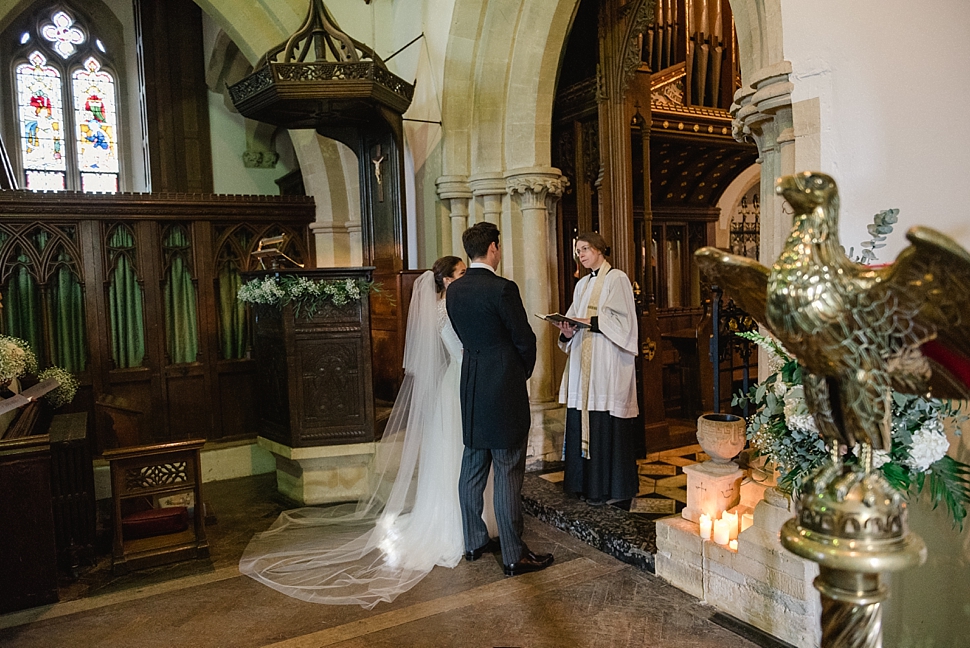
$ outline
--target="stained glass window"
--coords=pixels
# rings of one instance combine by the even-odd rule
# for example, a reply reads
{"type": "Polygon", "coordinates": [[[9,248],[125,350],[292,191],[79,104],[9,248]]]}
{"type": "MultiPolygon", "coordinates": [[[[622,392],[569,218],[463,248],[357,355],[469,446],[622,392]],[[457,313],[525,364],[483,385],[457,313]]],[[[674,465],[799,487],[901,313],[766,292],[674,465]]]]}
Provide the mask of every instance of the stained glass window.
{"type": "Polygon", "coordinates": [[[28,189],[61,190],[65,189],[66,164],[63,152],[63,134],[62,83],[59,71],[47,65],[47,59],[38,51],[33,51],[28,58],[29,62],[16,67],[18,106],[21,128],[21,151],[28,189]]]}
{"type": "Polygon", "coordinates": [[[73,94],[77,139],[77,157],[83,191],[116,192],[118,168],[115,87],[114,79],[110,73],[102,70],[99,61],[90,56],[84,63],[84,67],[72,73],[73,94]]]}
{"type": "Polygon", "coordinates": [[[20,38],[21,48],[13,54],[21,61],[14,68],[21,143],[21,159],[26,189],[59,191],[67,189],[89,192],[117,192],[120,187],[121,156],[118,99],[121,90],[104,43],[66,11],[56,10],[35,29],[23,33],[20,38]]]}
{"type": "Polygon", "coordinates": [[[74,25],[74,20],[66,12],[58,11],[51,17],[52,22],[43,26],[41,32],[44,38],[52,43],[53,48],[62,58],[67,59],[75,53],[77,45],[82,44],[86,39],[84,33],[74,25]]]}

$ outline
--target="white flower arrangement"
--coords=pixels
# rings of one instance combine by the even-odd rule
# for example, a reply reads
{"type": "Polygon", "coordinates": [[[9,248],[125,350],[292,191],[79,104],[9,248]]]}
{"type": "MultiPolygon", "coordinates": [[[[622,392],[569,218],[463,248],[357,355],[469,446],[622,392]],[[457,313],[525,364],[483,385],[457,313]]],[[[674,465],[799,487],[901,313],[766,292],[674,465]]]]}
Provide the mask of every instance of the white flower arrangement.
{"type": "Polygon", "coordinates": [[[297,315],[305,314],[311,318],[326,302],[338,306],[358,301],[371,292],[381,293],[379,286],[373,282],[354,278],[326,280],[316,280],[300,276],[285,275],[281,276],[273,275],[258,279],[254,279],[242,285],[236,295],[239,300],[247,303],[268,305],[281,308],[292,302],[297,315]]]}
{"type": "MultiPolygon", "coordinates": [[[[873,467],[881,471],[891,484],[903,493],[915,496],[927,486],[934,507],[944,502],[955,525],[961,527],[970,505],[970,466],[948,456],[949,443],[945,430],[948,421],[958,426],[969,418],[961,413],[957,403],[894,392],[890,450],[873,450],[873,467]]],[[[805,403],[800,366],[777,341],[755,331],[737,334],[754,342],[766,350],[769,356],[769,366],[779,367],[746,394],[738,393],[733,400],[733,405],[754,407],[754,413],[748,417],[747,436],[753,450],[779,472],[779,490],[789,495],[798,492],[803,483],[830,455],[830,449],[821,436],[805,403]]],[[[861,461],[861,447],[839,448],[845,462],[861,461]]]]}
{"type": "Polygon", "coordinates": [[[54,410],[73,401],[80,384],[74,375],[59,367],[53,366],[39,373],[37,377],[40,382],[52,378],[58,380],[59,386],[46,394],[44,397],[54,410]]]}
{"type": "MultiPolygon", "coordinates": [[[[10,336],[0,335],[0,384],[5,384],[16,378],[20,378],[37,372],[38,364],[36,356],[26,341],[10,336]]],[[[58,380],[59,386],[43,397],[53,408],[57,408],[72,401],[80,385],[76,377],[62,368],[52,366],[37,374],[37,380],[41,381],[51,378],[58,380]]]]}

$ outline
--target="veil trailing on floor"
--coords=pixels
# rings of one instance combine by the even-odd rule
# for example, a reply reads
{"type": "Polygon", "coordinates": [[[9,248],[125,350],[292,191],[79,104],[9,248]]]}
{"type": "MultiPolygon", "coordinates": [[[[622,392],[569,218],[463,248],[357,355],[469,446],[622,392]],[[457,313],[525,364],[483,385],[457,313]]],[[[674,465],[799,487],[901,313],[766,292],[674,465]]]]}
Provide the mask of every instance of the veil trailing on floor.
{"type": "Polygon", "coordinates": [[[449,371],[449,355],[439,330],[439,308],[432,272],[426,272],[415,282],[409,312],[404,363],[405,376],[381,441],[377,444],[370,491],[356,503],[325,507],[307,507],[284,512],[268,530],[252,538],[240,561],[239,571],[289,596],[318,603],[357,604],[370,609],[380,601],[390,601],[419,582],[436,564],[452,567],[460,560],[463,548],[460,515],[457,506],[457,483],[461,452],[461,431],[448,422],[449,413],[442,414],[441,402],[457,408],[457,379],[449,371]]]}

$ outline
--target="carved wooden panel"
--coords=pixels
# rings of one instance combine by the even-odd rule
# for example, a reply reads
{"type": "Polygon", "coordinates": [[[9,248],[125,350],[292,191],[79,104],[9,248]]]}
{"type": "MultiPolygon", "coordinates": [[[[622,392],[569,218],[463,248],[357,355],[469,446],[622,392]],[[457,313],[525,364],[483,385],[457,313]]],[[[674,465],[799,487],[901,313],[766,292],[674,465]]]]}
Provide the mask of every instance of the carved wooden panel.
{"type": "MultiPolygon", "coordinates": [[[[342,305],[324,304],[312,317],[304,312],[297,316],[291,303],[280,312],[267,307],[256,309],[254,354],[259,368],[258,410],[260,435],[291,447],[297,447],[365,442],[375,439],[370,318],[370,301],[366,298],[342,305]]],[[[346,279],[369,279],[373,268],[347,268],[291,272],[315,280],[346,279]]]]}
{"type": "MultiPolygon", "coordinates": [[[[242,273],[255,267],[250,255],[261,237],[288,234],[287,255],[312,265],[314,254],[307,226],[314,218],[313,200],[303,197],[124,194],[107,195],[0,191],[0,288],[6,304],[12,278],[34,287],[33,297],[42,316],[33,319],[35,346],[42,366],[58,364],[67,329],[70,348],[80,352],[78,376],[83,386],[70,411],[88,411],[96,425],[91,447],[99,453],[117,445],[108,416],[95,416],[94,401],[106,394],[122,397],[143,413],[126,441],[143,444],[193,437],[214,440],[251,438],[256,434],[255,405],[257,366],[251,357],[252,330],[245,307],[236,311],[235,295],[242,273]],[[111,278],[121,259],[134,271],[143,306],[144,354],[138,366],[118,367],[112,355],[111,278]],[[165,287],[176,252],[189,273],[196,300],[197,351],[192,362],[172,361],[165,322],[165,287]],[[65,273],[74,278],[79,303],[69,329],[57,328],[64,311],[53,298],[65,283],[65,273]],[[239,327],[230,354],[226,354],[226,313],[232,314],[239,327]],[[163,244],[174,228],[179,228],[188,244],[177,249],[163,244]],[[131,245],[108,245],[114,232],[123,231],[131,245]]],[[[11,334],[6,317],[0,323],[0,333],[11,334]]],[[[289,411],[284,401],[280,411],[289,411]]]]}
{"type": "Polygon", "coordinates": [[[303,404],[302,411],[304,429],[328,426],[361,426],[364,417],[361,406],[364,394],[361,378],[361,345],[359,340],[347,340],[335,339],[327,342],[310,342],[300,345],[300,372],[303,404]]]}

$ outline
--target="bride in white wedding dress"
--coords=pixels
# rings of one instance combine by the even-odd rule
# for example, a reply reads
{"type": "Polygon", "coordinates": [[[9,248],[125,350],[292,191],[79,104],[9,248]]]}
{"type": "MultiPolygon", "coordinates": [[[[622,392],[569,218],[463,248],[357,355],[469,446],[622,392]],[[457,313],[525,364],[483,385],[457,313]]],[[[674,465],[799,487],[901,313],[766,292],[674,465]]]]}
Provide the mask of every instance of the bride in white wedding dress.
{"type": "MultiPolygon", "coordinates": [[[[327,507],[308,507],[284,512],[268,530],[252,538],[238,565],[241,572],[289,596],[312,602],[331,604],[358,604],[369,609],[381,601],[389,602],[418,583],[435,566],[454,567],[463,556],[463,537],[458,495],[458,483],[463,446],[462,442],[459,385],[462,348],[445,311],[445,291],[449,283],[464,274],[465,264],[457,257],[442,257],[414,283],[407,327],[404,367],[405,377],[374,459],[374,479],[369,496],[356,503],[327,507]]],[[[494,519],[487,505],[486,520],[494,537],[494,519]]]]}

